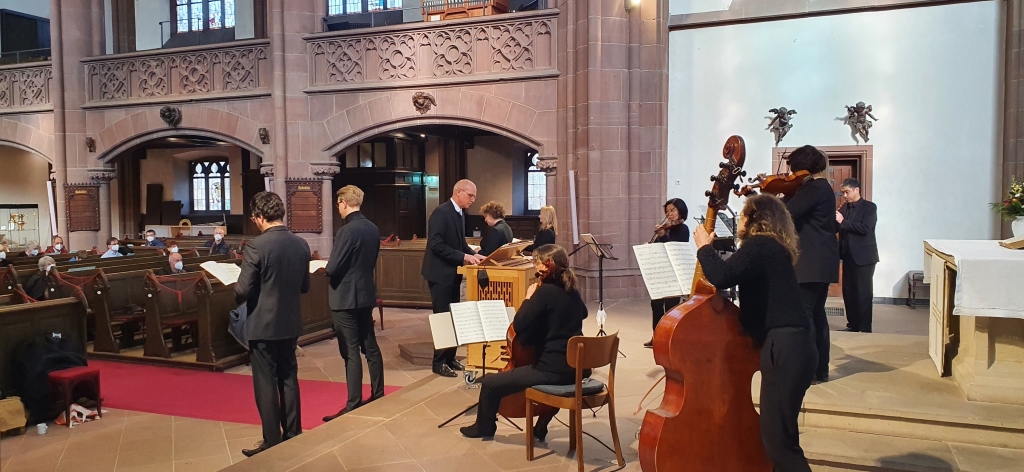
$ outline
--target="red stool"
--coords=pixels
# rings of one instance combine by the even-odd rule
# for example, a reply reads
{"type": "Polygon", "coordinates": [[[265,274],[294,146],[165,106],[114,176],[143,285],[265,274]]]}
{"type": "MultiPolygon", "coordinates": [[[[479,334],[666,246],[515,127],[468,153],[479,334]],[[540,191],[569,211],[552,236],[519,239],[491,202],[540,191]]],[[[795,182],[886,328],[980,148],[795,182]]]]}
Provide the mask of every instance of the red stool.
{"type": "Polygon", "coordinates": [[[379,312],[381,328],[382,330],[384,329],[383,324],[384,320],[383,311],[383,304],[384,300],[379,298],[376,301],[378,310],[379,312]]]}
{"type": "Polygon", "coordinates": [[[100,393],[100,370],[98,367],[82,366],[50,372],[48,376],[52,393],[56,387],[63,396],[63,408],[68,427],[71,428],[70,413],[70,408],[73,402],[72,396],[75,386],[83,382],[93,382],[95,386],[97,395],[96,399],[98,416],[102,418],[102,397],[100,393]]]}

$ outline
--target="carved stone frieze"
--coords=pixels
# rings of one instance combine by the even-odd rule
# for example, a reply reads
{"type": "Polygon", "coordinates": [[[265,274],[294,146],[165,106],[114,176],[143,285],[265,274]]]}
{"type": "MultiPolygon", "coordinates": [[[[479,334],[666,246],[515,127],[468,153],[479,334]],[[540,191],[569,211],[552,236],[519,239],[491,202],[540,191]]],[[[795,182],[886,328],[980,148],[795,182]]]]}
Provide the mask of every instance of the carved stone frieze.
{"type": "Polygon", "coordinates": [[[52,77],[52,67],[48,65],[40,66],[35,63],[28,67],[0,70],[0,112],[23,107],[34,107],[50,105],[50,81],[52,77]]]}
{"type": "Polygon", "coordinates": [[[87,169],[88,176],[90,181],[102,184],[107,184],[117,178],[117,173],[115,168],[96,168],[94,169],[87,169]]]}
{"type": "Polygon", "coordinates": [[[315,176],[320,178],[323,180],[332,180],[334,176],[340,173],[341,168],[339,162],[311,162],[310,167],[311,173],[315,176]]]}
{"type": "Polygon", "coordinates": [[[546,176],[552,176],[556,175],[557,171],[557,156],[544,156],[538,158],[537,166],[540,170],[544,171],[546,176]]]}
{"type": "Polygon", "coordinates": [[[265,177],[274,177],[274,163],[260,163],[260,173],[265,177]]]}

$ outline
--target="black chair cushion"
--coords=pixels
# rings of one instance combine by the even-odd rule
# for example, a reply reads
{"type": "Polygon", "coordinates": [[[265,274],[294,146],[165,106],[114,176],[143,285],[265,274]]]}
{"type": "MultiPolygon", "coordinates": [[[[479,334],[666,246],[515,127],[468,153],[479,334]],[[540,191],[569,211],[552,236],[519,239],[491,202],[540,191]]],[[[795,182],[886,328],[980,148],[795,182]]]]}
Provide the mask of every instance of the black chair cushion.
{"type": "MultiPolygon", "coordinates": [[[[531,388],[546,394],[562,397],[571,397],[575,396],[575,383],[568,385],[539,385],[531,388]]],[[[587,396],[599,394],[605,389],[605,384],[599,380],[588,378],[583,380],[581,386],[582,392],[582,396],[587,396]]]]}

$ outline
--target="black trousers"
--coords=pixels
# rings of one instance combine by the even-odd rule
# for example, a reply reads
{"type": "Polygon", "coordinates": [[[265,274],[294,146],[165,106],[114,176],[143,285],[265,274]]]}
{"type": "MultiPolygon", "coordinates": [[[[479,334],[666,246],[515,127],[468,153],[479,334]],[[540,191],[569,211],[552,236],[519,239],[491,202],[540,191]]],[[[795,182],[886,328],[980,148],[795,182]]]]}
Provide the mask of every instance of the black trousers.
{"type": "MultiPolygon", "coordinates": [[[[516,368],[510,371],[488,374],[481,379],[480,384],[481,385],[476,423],[484,433],[491,434],[496,430],[497,415],[502,398],[508,395],[524,391],[530,387],[538,385],[567,385],[575,383],[575,373],[559,374],[541,371],[536,369],[531,365],[516,368]]],[[[537,427],[545,430],[552,417],[539,417],[536,423],[537,427]]]]}
{"type": "Polygon", "coordinates": [[[332,320],[338,343],[340,353],[345,362],[348,397],[345,409],[350,411],[358,407],[362,401],[362,384],[363,374],[361,353],[365,356],[370,375],[371,391],[371,399],[376,399],[384,396],[384,372],[382,355],[375,337],[372,313],[373,307],[367,307],[348,310],[332,311],[332,320]]]}
{"type": "MultiPolygon", "coordinates": [[[[428,286],[431,294],[433,313],[439,313],[450,312],[450,303],[456,303],[460,301],[461,276],[457,276],[450,285],[437,284],[428,282],[428,286]]],[[[435,349],[432,366],[434,371],[440,370],[441,366],[449,363],[455,360],[457,348],[453,347],[445,349],[435,349]]]]}
{"type": "Polygon", "coordinates": [[[652,329],[656,329],[660,321],[665,314],[680,303],[681,299],[680,297],[670,297],[655,300],[651,300],[652,314],[653,322],[652,329]]]}
{"type": "Polygon", "coordinates": [[[812,283],[800,283],[802,305],[803,304],[805,310],[812,318],[814,330],[814,343],[817,348],[817,365],[816,376],[826,376],[829,372],[830,330],[825,309],[828,293],[829,283],[812,282],[812,283]]]}
{"type": "Polygon", "coordinates": [[[848,323],[848,328],[854,331],[871,332],[872,326],[873,275],[877,264],[857,265],[844,261],[842,266],[843,275],[842,290],[848,323]]]}
{"type": "Polygon", "coordinates": [[[769,331],[761,352],[760,421],[762,441],[776,472],[810,472],[810,468],[799,443],[798,417],[804,396],[814,377],[817,363],[817,351],[813,344],[813,334],[805,328],[777,328],[769,331]]]}
{"type": "Polygon", "coordinates": [[[297,376],[297,362],[295,353],[297,338],[281,340],[250,340],[249,344],[256,405],[261,419],[265,447],[271,447],[300,434],[302,430],[299,388],[297,376]]]}

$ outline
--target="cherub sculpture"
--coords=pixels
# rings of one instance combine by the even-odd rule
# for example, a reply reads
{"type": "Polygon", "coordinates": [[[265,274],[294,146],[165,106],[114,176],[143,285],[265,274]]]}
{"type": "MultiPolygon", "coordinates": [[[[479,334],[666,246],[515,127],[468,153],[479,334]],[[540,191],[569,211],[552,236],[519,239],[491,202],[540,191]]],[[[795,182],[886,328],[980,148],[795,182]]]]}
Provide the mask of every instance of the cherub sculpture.
{"type": "Polygon", "coordinates": [[[872,106],[867,105],[863,102],[858,102],[853,106],[846,106],[847,111],[846,124],[850,126],[854,132],[863,139],[865,143],[869,141],[869,131],[872,126],[872,122],[868,120],[869,116],[873,121],[879,121],[872,113],[872,106]]]}
{"type": "Polygon", "coordinates": [[[779,144],[793,126],[790,122],[791,116],[797,114],[797,110],[789,110],[784,107],[775,108],[768,110],[776,116],[774,116],[766,129],[772,131],[775,137],[775,146],[778,146],[779,144]]]}

